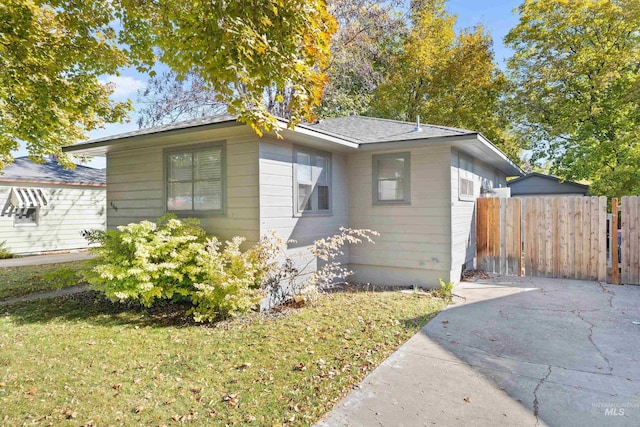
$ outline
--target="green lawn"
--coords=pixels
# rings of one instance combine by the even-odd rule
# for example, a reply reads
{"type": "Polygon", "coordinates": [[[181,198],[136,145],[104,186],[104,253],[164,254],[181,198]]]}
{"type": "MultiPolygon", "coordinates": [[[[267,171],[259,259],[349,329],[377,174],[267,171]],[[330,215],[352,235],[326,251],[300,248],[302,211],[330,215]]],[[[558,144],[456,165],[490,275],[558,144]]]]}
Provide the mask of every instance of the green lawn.
{"type": "Polygon", "coordinates": [[[3,425],[19,425],[37,423],[41,425],[175,425],[182,423],[197,425],[251,424],[258,425],[307,425],[315,422],[356,384],[444,307],[443,300],[390,292],[347,292],[324,295],[317,306],[250,316],[214,325],[194,324],[183,315],[185,307],[163,307],[148,309],[111,304],[90,291],[67,297],[10,305],[0,309],[0,412],[3,425]]]}
{"type": "Polygon", "coordinates": [[[72,281],[67,283],[54,273],[63,270],[69,270],[78,271],[86,265],[87,261],[75,261],[72,262],[42,265],[4,268],[0,268],[0,300],[3,299],[25,295],[37,292],[55,289],[61,287],[77,285],[77,281],[72,281]]]}

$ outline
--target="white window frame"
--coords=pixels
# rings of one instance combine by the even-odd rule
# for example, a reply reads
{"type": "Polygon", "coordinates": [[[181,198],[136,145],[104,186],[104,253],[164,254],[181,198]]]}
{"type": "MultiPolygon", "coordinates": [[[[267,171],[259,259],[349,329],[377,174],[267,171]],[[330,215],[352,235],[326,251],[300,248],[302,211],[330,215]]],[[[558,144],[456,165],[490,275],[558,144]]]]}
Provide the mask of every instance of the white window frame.
{"type": "Polygon", "coordinates": [[[373,205],[411,205],[411,175],[410,152],[399,152],[397,153],[392,153],[376,154],[372,155],[372,199],[373,205]],[[403,178],[403,199],[391,200],[380,200],[378,191],[380,178],[378,172],[380,160],[402,157],[404,159],[403,178]]]}
{"type": "MultiPolygon", "coordinates": [[[[227,183],[226,146],[225,141],[215,142],[181,147],[169,148],[164,150],[164,206],[165,212],[172,213],[180,217],[222,216],[226,214],[227,196],[227,183]],[[192,201],[192,210],[171,210],[168,205],[169,199],[169,160],[171,155],[185,153],[189,153],[193,154],[200,151],[205,151],[215,149],[220,150],[221,160],[221,179],[222,197],[220,209],[194,209],[193,200],[192,201]]],[[[192,196],[195,192],[194,186],[197,180],[194,178],[195,168],[192,168],[192,178],[190,181],[192,184],[192,196]]]]}
{"type": "Polygon", "coordinates": [[[293,146],[293,213],[295,217],[305,216],[332,215],[333,202],[332,197],[333,193],[332,184],[332,157],[331,153],[301,146],[293,146]],[[311,181],[298,179],[299,158],[302,154],[310,157],[311,177],[311,181]],[[328,209],[318,209],[319,191],[319,186],[328,187],[328,209]],[[304,206],[300,206],[299,199],[299,185],[310,185],[312,189],[311,193],[305,201],[304,206]],[[324,180],[320,181],[320,175],[317,166],[317,162],[320,157],[326,159],[326,170],[324,174],[324,180]],[[303,209],[311,201],[311,209],[303,209]]]}
{"type": "Polygon", "coordinates": [[[474,165],[473,158],[463,153],[459,152],[458,155],[458,186],[459,200],[464,201],[474,201],[476,198],[476,182],[474,172],[474,165]],[[469,193],[469,186],[471,186],[471,190],[469,193]]]}
{"type": "Polygon", "coordinates": [[[40,208],[32,206],[31,207],[19,208],[15,210],[13,214],[14,218],[14,227],[36,227],[39,225],[40,215],[40,208]],[[35,210],[34,221],[30,222],[17,222],[19,218],[23,216],[31,209],[35,210]]]}

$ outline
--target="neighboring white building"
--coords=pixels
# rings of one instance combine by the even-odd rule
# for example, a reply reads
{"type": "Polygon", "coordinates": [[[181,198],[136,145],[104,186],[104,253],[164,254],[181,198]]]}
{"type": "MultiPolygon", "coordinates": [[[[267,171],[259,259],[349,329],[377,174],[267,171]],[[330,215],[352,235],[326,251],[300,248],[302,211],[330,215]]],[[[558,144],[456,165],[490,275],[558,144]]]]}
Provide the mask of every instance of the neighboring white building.
{"type": "Polygon", "coordinates": [[[45,252],[86,248],[88,245],[82,234],[83,230],[99,229],[104,230],[106,225],[106,194],[105,171],[79,165],[73,170],[65,170],[53,159],[49,159],[43,164],[32,163],[26,156],[17,159],[0,174],[0,242],[4,241],[7,249],[16,254],[33,254],[45,252]]]}
{"type": "Polygon", "coordinates": [[[418,130],[414,123],[355,116],[335,118],[281,130],[282,140],[271,134],[261,137],[231,116],[203,118],[96,140],[64,148],[65,152],[107,156],[108,229],[145,219],[154,220],[168,211],[186,217],[198,217],[207,231],[225,239],[241,234],[251,243],[270,230],[298,243],[290,244],[290,251],[300,251],[318,239],[336,233],[339,227],[366,228],[380,232],[375,245],[365,244],[351,247],[343,259],[355,273],[351,280],[378,284],[436,286],[439,279],[458,282],[463,268],[473,264],[475,239],[474,226],[475,200],[483,191],[506,186],[506,176],[520,176],[524,173],[499,150],[477,132],[423,124],[418,130]]]}

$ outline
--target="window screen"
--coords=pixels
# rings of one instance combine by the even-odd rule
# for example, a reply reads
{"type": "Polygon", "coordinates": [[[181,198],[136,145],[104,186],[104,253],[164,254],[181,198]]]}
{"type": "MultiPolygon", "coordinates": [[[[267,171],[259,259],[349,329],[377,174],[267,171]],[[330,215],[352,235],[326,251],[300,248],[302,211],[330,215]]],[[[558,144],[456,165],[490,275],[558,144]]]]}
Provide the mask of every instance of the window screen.
{"type": "Polygon", "coordinates": [[[294,202],[295,214],[310,213],[312,214],[331,213],[331,157],[329,153],[319,151],[300,147],[296,147],[295,152],[295,160],[294,189],[295,193],[294,202]]]}
{"type": "Polygon", "coordinates": [[[188,212],[203,211],[214,213],[222,213],[224,206],[224,181],[223,146],[217,146],[167,153],[167,210],[178,212],[184,211],[188,212]]]}
{"type": "Polygon", "coordinates": [[[410,203],[410,153],[392,153],[388,154],[373,155],[373,198],[374,204],[406,204],[410,203]]]}

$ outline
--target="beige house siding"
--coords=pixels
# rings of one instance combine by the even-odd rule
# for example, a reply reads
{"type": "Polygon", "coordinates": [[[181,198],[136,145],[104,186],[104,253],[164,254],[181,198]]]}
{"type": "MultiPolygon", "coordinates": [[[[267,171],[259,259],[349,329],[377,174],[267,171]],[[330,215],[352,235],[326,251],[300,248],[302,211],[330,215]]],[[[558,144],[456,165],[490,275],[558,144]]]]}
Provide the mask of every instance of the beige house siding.
{"type": "Polygon", "coordinates": [[[473,163],[472,174],[474,185],[474,200],[461,200],[459,194],[460,170],[459,165],[460,155],[457,149],[452,149],[450,155],[451,199],[451,222],[452,268],[450,280],[455,282],[459,281],[463,268],[472,268],[474,263],[475,251],[475,199],[479,197],[483,179],[492,188],[506,187],[506,178],[505,174],[476,159],[472,159],[473,163]]]}
{"type": "MultiPolygon", "coordinates": [[[[260,235],[273,231],[282,238],[296,241],[289,244],[288,255],[295,255],[294,259],[300,264],[307,260],[308,251],[306,250],[314,241],[337,233],[341,226],[347,227],[349,203],[347,180],[347,167],[346,154],[331,152],[331,214],[300,216],[294,215],[294,181],[293,177],[294,145],[289,141],[276,140],[265,138],[260,141],[259,167],[260,185],[259,197],[260,215],[260,235]],[[303,258],[294,254],[302,254],[303,258]]],[[[346,263],[348,259],[348,247],[340,261],[346,263]]]]}
{"type": "Polygon", "coordinates": [[[160,143],[142,148],[119,151],[115,150],[107,154],[107,190],[108,228],[113,229],[118,226],[143,220],[155,220],[166,212],[165,188],[164,153],[165,148],[188,147],[198,144],[224,141],[226,154],[226,211],[224,215],[214,216],[207,216],[200,218],[203,226],[207,231],[223,239],[228,239],[239,235],[247,238],[247,245],[256,242],[259,236],[258,173],[258,137],[252,132],[242,132],[239,136],[236,128],[236,135],[213,131],[192,135],[178,135],[171,139],[161,139],[160,143]]]}
{"type": "Polygon", "coordinates": [[[450,183],[448,168],[451,149],[447,146],[425,147],[355,153],[348,156],[349,174],[349,227],[371,229],[380,233],[374,245],[353,246],[350,251],[350,266],[356,273],[353,279],[360,282],[390,285],[410,285],[433,286],[438,283],[438,278],[448,279],[451,263],[450,183]],[[372,198],[372,154],[410,152],[411,205],[374,205],[372,198]]]}
{"type": "Polygon", "coordinates": [[[105,208],[106,192],[104,187],[34,183],[14,183],[0,183],[0,242],[5,241],[7,249],[16,254],[31,254],[49,251],[79,249],[86,248],[88,244],[81,234],[82,230],[105,229],[106,215],[105,208]],[[39,209],[37,226],[26,225],[20,226],[14,226],[14,216],[10,212],[9,196],[12,186],[20,187],[38,188],[44,190],[49,202],[48,205],[39,209]]]}

